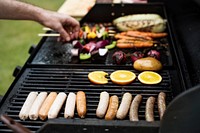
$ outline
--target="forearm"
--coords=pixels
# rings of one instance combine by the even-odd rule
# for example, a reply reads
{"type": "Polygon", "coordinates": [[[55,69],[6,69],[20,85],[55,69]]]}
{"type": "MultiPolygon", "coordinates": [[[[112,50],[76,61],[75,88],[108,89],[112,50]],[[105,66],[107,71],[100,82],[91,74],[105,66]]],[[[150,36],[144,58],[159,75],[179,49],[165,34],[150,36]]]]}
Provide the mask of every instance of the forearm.
{"type": "Polygon", "coordinates": [[[45,10],[41,8],[28,4],[20,2],[21,1],[11,0],[0,0],[0,19],[8,19],[25,20],[31,20],[39,22],[41,21],[42,13],[46,11],[45,10]]]}

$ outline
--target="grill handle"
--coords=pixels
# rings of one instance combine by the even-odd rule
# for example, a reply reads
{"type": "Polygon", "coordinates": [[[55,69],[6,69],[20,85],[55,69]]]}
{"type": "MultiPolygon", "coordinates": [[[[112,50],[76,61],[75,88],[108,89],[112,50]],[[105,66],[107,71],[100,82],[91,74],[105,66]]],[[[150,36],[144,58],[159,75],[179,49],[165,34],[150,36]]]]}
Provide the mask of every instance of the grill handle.
{"type": "Polygon", "coordinates": [[[12,75],[14,76],[12,77],[17,77],[17,76],[21,70],[23,68],[20,66],[16,66],[14,70],[12,75]]]}
{"type": "Polygon", "coordinates": [[[31,54],[33,53],[36,48],[36,45],[34,43],[29,49],[28,53],[31,54]]]}
{"type": "Polygon", "coordinates": [[[16,122],[11,118],[5,115],[1,115],[0,120],[4,122],[7,126],[8,127],[13,130],[14,133],[31,133],[31,131],[27,128],[25,127],[21,124],[17,122],[16,122]]]}

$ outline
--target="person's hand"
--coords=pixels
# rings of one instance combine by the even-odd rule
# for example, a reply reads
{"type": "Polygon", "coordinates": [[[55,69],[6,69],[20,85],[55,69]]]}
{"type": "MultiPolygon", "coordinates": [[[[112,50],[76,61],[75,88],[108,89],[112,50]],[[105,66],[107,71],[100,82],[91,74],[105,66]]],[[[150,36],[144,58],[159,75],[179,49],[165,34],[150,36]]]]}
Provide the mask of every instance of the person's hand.
{"type": "Polygon", "coordinates": [[[80,26],[79,22],[75,19],[68,15],[55,12],[50,11],[46,11],[41,15],[41,19],[40,23],[45,26],[50,28],[60,33],[60,37],[59,40],[64,41],[69,41],[78,37],[80,28],[80,26]]]}

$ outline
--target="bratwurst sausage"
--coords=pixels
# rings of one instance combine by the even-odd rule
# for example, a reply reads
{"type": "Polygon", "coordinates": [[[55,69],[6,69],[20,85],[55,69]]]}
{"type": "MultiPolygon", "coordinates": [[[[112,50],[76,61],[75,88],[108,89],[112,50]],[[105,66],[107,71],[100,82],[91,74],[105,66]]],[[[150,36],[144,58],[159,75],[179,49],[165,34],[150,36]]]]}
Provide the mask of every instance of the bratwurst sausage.
{"type": "Polygon", "coordinates": [[[32,120],[37,120],[39,112],[39,110],[47,96],[47,92],[40,92],[36,99],[35,100],[32,106],[31,107],[29,114],[29,118],[32,120]]]}
{"type": "Polygon", "coordinates": [[[104,92],[101,92],[100,97],[99,103],[97,108],[96,113],[97,117],[102,118],[105,116],[108,106],[109,102],[109,92],[108,94],[105,90],[104,92]]]}
{"type": "Polygon", "coordinates": [[[77,106],[77,110],[79,117],[84,118],[85,118],[86,112],[87,112],[86,101],[86,96],[84,92],[82,91],[78,91],[77,93],[76,102],[77,106]]]}
{"type": "Polygon", "coordinates": [[[72,92],[70,92],[67,98],[65,107],[64,116],[66,118],[73,118],[74,116],[75,107],[76,101],[76,94],[72,92]]]}
{"type": "Polygon", "coordinates": [[[158,108],[160,119],[161,121],[163,116],[163,115],[166,109],[166,104],[165,100],[166,98],[166,94],[164,92],[160,92],[158,96],[158,108]]]}
{"type": "Polygon", "coordinates": [[[67,96],[64,92],[60,92],[57,96],[52,105],[48,113],[48,117],[49,119],[54,118],[56,118],[57,117],[60,110],[61,109],[64,102],[67,96]]]}
{"type": "Polygon", "coordinates": [[[30,109],[38,94],[38,92],[30,92],[25,101],[21,109],[19,114],[19,118],[22,120],[26,120],[28,117],[30,109]]]}
{"type": "Polygon", "coordinates": [[[45,120],[47,118],[49,110],[50,110],[50,108],[54,101],[57,95],[57,93],[55,92],[51,92],[47,97],[41,107],[39,111],[39,117],[41,120],[45,120]]]}
{"type": "Polygon", "coordinates": [[[116,116],[118,119],[123,119],[127,116],[130,106],[132,99],[132,95],[129,93],[125,93],[122,98],[122,100],[118,110],[116,116]]]}
{"type": "Polygon", "coordinates": [[[130,121],[139,121],[138,114],[138,109],[140,104],[142,100],[142,95],[139,95],[139,94],[135,96],[131,104],[129,112],[129,117],[130,121]]]}
{"type": "Polygon", "coordinates": [[[116,95],[112,95],[114,96],[111,96],[109,102],[109,106],[106,114],[105,117],[106,120],[113,120],[115,118],[119,104],[119,100],[117,96],[116,95]]]}
{"type": "Polygon", "coordinates": [[[146,104],[145,115],[146,121],[150,122],[154,121],[154,110],[155,98],[151,96],[151,97],[148,98],[146,104]]]}

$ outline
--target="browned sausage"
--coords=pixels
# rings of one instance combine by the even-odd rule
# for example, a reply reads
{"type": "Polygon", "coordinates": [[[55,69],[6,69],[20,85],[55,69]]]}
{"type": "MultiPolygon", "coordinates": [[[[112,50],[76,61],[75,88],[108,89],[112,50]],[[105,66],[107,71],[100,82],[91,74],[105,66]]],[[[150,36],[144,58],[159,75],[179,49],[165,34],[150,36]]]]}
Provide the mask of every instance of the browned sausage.
{"type": "Polygon", "coordinates": [[[77,106],[77,110],[79,117],[84,118],[85,118],[86,112],[87,112],[86,101],[86,96],[84,92],[82,91],[78,91],[77,93],[76,102],[77,106]]]}
{"type": "Polygon", "coordinates": [[[166,101],[165,103],[166,98],[166,94],[164,92],[160,92],[158,96],[158,108],[160,119],[161,121],[163,116],[163,115],[166,109],[166,101]]]}
{"type": "Polygon", "coordinates": [[[140,104],[142,100],[142,95],[139,95],[139,94],[135,96],[131,104],[130,110],[129,113],[129,117],[130,121],[139,121],[138,114],[138,109],[140,104]]]}
{"type": "Polygon", "coordinates": [[[115,118],[119,104],[119,100],[117,96],[116,95],[112,95],[114,96],[111,96],[109,101],[109,105],[105,118],[107,120],[113,120],[115,118]]]}
{"type": "Polygon", "coordinates": [[[124,119],[127,115],[129,110],[132,99],[132,95],[129,93],[125,93],[122,98],[122,100],[116,115],[116,118],[120,119],[124,119]]]}
{"type": "Polygon", "coordinates": [[[150,122],[154,121],[154,110],[155,98],[153,97],[149,97],[147,100],[146,104],[145,115],[146,121],[150,122]]]}
{"type": "Polygon", "coordinates": [[[48,116],[48,112],[50,109],[50,108],[54,101],[57,95],[57,93],[55,92],[51,92],[47,97],[41,107],[39,111],[39,117],[41,120],[45,120],[48,116]]]}

